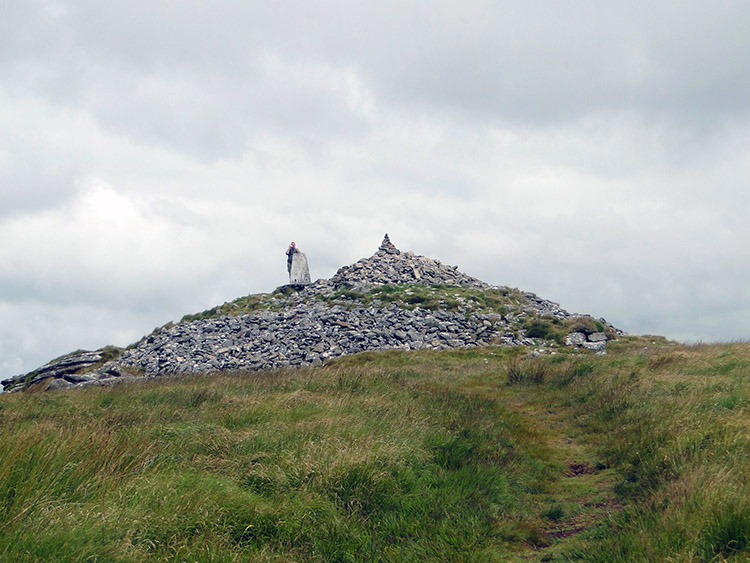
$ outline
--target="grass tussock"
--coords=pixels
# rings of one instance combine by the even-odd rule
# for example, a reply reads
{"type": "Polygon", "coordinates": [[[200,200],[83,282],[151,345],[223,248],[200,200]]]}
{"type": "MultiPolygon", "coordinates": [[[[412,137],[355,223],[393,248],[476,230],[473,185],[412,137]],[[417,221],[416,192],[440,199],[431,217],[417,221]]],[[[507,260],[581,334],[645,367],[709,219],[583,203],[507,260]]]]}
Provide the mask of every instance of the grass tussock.
{"type": "Polygon", "coordinates": [[[531,556],[552,560],[619,561],[742,561],[750,556],[750,344],[683,346],[652,338],[624,338],[610,345],[607,357],[566,353],[524,360],[502,348],[361,354],[315,369],[156,380],[135,385],[0,398],[0,560],[19,561],[55,560],[358,561],[524,560],[531,556]]]}

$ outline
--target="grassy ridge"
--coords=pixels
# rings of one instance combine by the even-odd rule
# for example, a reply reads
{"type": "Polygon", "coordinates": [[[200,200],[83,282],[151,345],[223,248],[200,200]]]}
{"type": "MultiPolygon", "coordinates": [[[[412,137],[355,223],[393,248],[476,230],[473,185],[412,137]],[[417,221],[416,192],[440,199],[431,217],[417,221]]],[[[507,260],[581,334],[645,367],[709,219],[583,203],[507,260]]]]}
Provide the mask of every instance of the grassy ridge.
{"type": "Polygon", "coordinates": [[[746,560],[750,555],[750,344],[681,347],[661,340],[629,338],[610,345],[606,358],[568,353],[519,360],[514,350],[496,348],[431,352],[363,353],[317,369],[158,380],[142,384],[0,398],[0,559],[17,561],[96,559],[106,561],[181,560],[220,561],[617,560],[746,560]]]}
{"type": "Polygon", "coordinates": [[[303,303],[323,302],[330,305],[338,305],[343,307],[397,304],[405,309],[413,309],[419,307],[430,310],[444,310],[455,311],[461,309],[477,313],[494,313],[505,314],[510,311],[523,309],[530,301],[520,290],[506,287],[486,289],[473,288],[439,284],[435,285],[414,284],[389,284],[375,286],[369,289],[354,289],[347,287],[321,292],[306,294],[299,289],[289,285],[280,287],[270,294],[254,294],[239,298],[196,314],[185,315],[180,322],[216,318],[226,315],[233,316],[249,314],[259,311],[278,311],[303,303]]]}

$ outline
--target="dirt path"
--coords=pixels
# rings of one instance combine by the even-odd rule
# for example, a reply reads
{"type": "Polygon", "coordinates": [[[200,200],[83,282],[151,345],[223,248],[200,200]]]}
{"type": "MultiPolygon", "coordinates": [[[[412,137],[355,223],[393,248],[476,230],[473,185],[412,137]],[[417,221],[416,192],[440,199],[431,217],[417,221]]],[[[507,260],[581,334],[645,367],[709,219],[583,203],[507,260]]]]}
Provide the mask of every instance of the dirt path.
{"type": "Polygon", "coordinates": [[[550,451],[551,461],[559,467],[560,475],[558,479],[551,482],[542,490],[529,495],[530,504],[535,507],[538,517],[533,520],[539,531],[539,539],[534,545],[526,543],[526,549],[517,554],[517,561],[549,561],[562,560],[559,555],[597,533],[596,526],[612,516],[622,508],[613,491],[616,476],[613,470],[606,467],[597,459],[595,449],[582,434],[571,413],[560,406],[551,406],[540,397],[529,397],[528,390],[515,396],[508,405],[521,415],[528,426],[535,429],[550,451]]]}

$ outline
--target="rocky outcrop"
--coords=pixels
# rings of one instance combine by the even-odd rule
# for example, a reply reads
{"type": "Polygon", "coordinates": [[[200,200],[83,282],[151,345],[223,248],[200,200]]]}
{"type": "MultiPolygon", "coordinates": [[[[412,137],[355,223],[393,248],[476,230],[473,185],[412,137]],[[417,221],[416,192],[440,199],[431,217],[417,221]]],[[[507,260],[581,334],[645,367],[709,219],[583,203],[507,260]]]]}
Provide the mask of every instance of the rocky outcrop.
{"type": "Polygon", "coordinates": [[[604,351],[609,337],[603,332],[596,332],[588,333],[576,331],[568,334],[565,339],[565,345],[570,346],[575,346],[599,352],[604,351]]]}
{"type": "MultiPolygon", "coordinates": [[[[269,369],[320,364],[331,358],[367,351],[394,349],[410,350],[484,346],[491,344],[514,346],[539,344],[525,334],[528,319],[544,319],[561,327],[574,318],[577,332],[567,335],[566,344],[602,351],[609,336],[594,328],[606,326],[588,317],[574,317],[555,303],[542,299],[531,293],[505,288],[494,288],[436,260],[399,251],[386,236],[375,255],[342,268],[330,279],[303,286],[288,286],[266,302],[268,309],[241,315],[199,319],[166,326],[115,356],[99,352],[78,352],[52,362],[33,372],[1,381],[4,389],[11,392],[30,387],[56,389],[109,384],[132,378],[238,369],[269,369]],[[441,296],[452,301],[439,300],[425,305],[425,296],[410,290],[424,285],[438,286],[441,296]],[[507,297],[502,307],[480,307],[475,303],[490,294],[496,298],[507,297]],[[386,284],[401,287],[402,294],[397,303],[383,297],[393,296],[386,284]]],[[[433,287],[422,289],[422,293],[439,290],[433,287]]],[[[617,330],[606,324],[611,335],[617,330]]]]}
{"type": "Polygon", "coordinates": [[[131,375],[114,362],[107,362],[105,354],[101,351],[79,351],[55,360],[27,374],[22,374],[0,381],[4,391],[9,392],[15,392],[30,388],[43,388],[47,390],[62,389],[117,378],[126,377],[131,375]]]}
{"type": "Polygon", "coordinates": [[[54,385],[59,388],[66,382],[70,384],[79,382],[81,377],[77,374],[102,361],[102,355],[97,352],[84,352],[75,353],[53,361],[27,374],[23,374],[1,381],[4,389],[10,391],[17,390],[44,382],[61,381],[54,385]]]}

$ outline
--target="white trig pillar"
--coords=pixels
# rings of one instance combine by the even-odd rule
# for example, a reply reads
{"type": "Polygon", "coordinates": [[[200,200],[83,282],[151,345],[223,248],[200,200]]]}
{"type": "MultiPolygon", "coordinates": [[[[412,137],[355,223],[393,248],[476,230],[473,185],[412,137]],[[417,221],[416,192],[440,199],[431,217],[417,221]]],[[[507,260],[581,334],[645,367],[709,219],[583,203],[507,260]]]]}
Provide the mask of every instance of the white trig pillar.
{"type": "Polygon", "coordinates": [[[305,253],[297,252],[292,255],[292,262],[289,277],[289,284],[304,285],[311,283],[310,273],[306,255],[305,253]]]}

